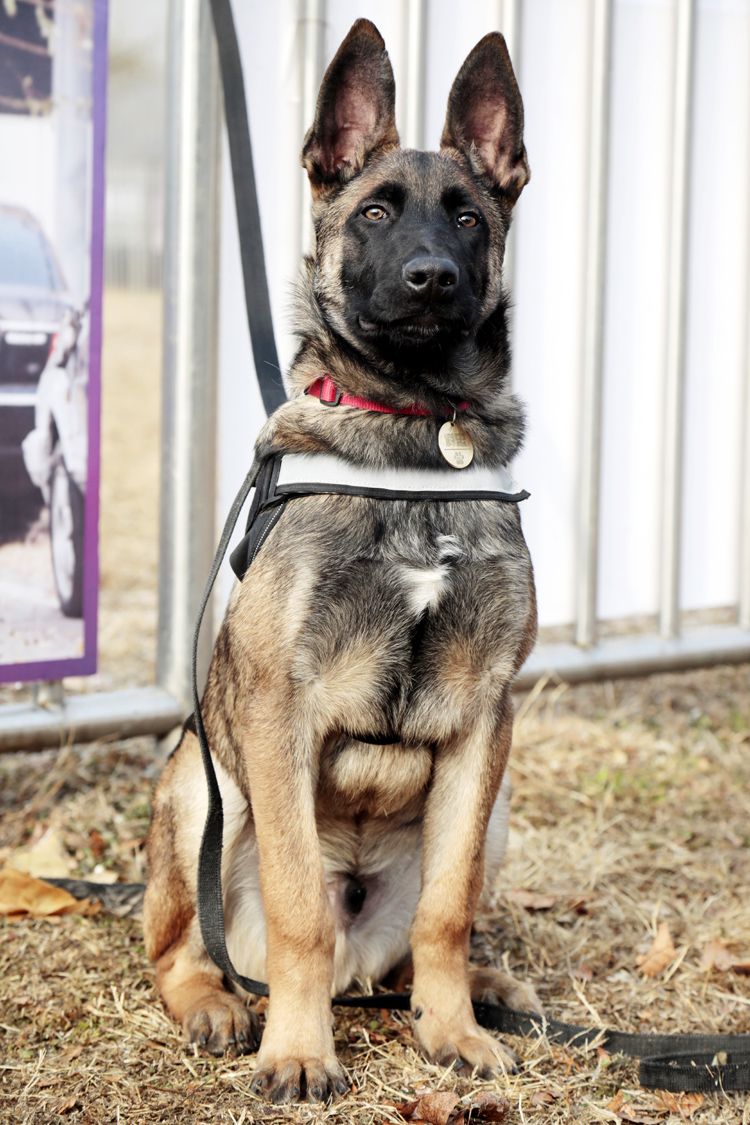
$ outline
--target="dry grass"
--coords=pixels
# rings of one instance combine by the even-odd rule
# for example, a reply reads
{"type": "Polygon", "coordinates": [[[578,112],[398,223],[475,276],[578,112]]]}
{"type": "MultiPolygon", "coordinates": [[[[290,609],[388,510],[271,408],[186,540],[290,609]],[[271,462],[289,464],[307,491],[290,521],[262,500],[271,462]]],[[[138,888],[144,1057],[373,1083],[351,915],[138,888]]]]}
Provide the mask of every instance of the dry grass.
{"type": "MultiPolygon", "coordinates": [[[[496,962],[506,956],[513,971],[532,980],[551,1013],[580,1022],[598,1021],[630,1029],[747,1031],[750,1026],[748,977],[700,969],[700,952],[709,940],[720,939],[750,953],[747,853],[750,795],[749,669],[742,666],[585,688],[551,690],[521,706],[513,770],[514,788],[512,844],[493,910],[481,918],[473,941],[475,961],[496,962]],[[649,981],[636,970],[636,956],[650,941],[658,921],[669,922],[678,957],[664,973],[649,981]],[[546,911],[528,911],[512,900],[515,887],[559,895],[558,902],[546,911]]],[[[347,1100],[325,1109],[264,1107],[249,1092],[254,1059],[215,1060],[193,1054],[162,1010],[146,963],[138,921],[100,917],[6,922],[0,952],[4,1060],[0,1065],[0,1121],[53,1121],[62,1105],[71,1120],[83,1122],[201,1122],[325,1120],[358,1124],[398,1120],[391,1106],[421,1088],[502,1090],[512,1103],[509,1123],[619,1121],[606,1107],[618,1090],[632,1091],[636,1106],[660,1106],[656,1095],[638,1093],[635,1063],[514,1040],[523,1062],[520,1074],[507,1082],[483,1084],[446,1073],[420,1059],[403,1017],[355,1012],[337,1015],[337,1044],[358,1088],[347,1100]]],[[[128,881],[143,878],[142,839],[147,825],[149,788],[158,765],[149,739],[122,744],[5,759],[0,777],[3,813],[0,860],[51,825],[57,830],[80,875],[90,874],[96,864],[128,881]]],[[[690,1120],[708,1125],[750,1121],[750,1102],[737,1095],[707,1099],[690,1120]]],[[[677,1123],[663,1108],[652,1120],[677,1123]]]]}
{"type": "MultiPolygon", "coordinates": [[[[578,688],[554,687],[520,701],[513,765],[514,792],[511,845],[493,909],[479,919],[472,952],[479,963],[506,960],[513,971],[532,980],[552,1015],[643,1030],[750,1030],[750,977],[700,969],[700,954],[707,941],[719,939],[750,955],[749,847],[750,837],[750,667],[738,667],[578,688]],[[661,975],[647,980],[635,965],[660,921],[669,923],[678,956],[661,975]],[[556,896],[550,909],[526,910],[511,893],[519,888],[556,896]]],[[[598,1054],[548,1047],[542,1042],[513,1040],[523,1066],[508,1082],[480,1083],[431,1066],[419,1056],[403,1016],[352,1011],[336,1017],[338,1047],[357,1089],[346,1099],[330,1107],[273,1108],[258,1102],[250,1092],[254,1058],[215,1060],[188,1049],[159,1004],[136,920],[100,916],[0,923],[0,1122],[172,1123],[315,1121],[357,1125],[401,1120],[392,1107],[420,1089],[499,1090],[511,1101],[510,1124],[619,1122],[609,1103],[621,1088],[627,1092],[632,1117],[677,1125],[691,1108],[669,1110],[657,1096],[638,1091],[635,1063],[598,1054]]],[[[103,680],[148,679],[153,651],[156,501],[155,476],[158,303],[116,294],[107,304],[109,343],[105,392],[103,680]]],[[[160,763],[151,739],[0,758],[0,863],[52,827],[76,875],[141,880],[149,793],[160,763]]],[[[737,1095],[707,1099],[689,1119],[701,1125],[749,1125],[750,1099],[737,1095]]]]}

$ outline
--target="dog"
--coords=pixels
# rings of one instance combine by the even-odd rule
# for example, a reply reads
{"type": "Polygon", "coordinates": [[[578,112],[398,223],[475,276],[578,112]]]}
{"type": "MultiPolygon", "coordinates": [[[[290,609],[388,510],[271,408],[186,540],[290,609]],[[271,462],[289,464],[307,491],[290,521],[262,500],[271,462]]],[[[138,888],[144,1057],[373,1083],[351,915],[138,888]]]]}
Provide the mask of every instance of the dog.
{"type": "MultiPolygon", "coordinates": [[[[267,534],[246,578],[236,586],[215,646],[201,709],[224,801],[223,883],[228,951],[239,971],[269,982],[270,996],[253,1082],[253,1091],[274,1101],[321,1100],[346,1091],[349,1082],[333,1048],[331,997],[357,982],[377,982],[411,956],[414,1035],[429,1059],[490,1075],[513,1067],[513,1054],[475,1021],[472,997],[540,1010],[534,990],[496,969],[468,966],[469,939],[478,899],[493,886],[507,837],[508,789],[504,776],[512,738],[511,683],[536,639],[534,578],[517,504],[483,500],[386,499],[325,493],[294,499],[267,534]]],[[[296,329],[300,342],[289,376],[293,396],[268,419],[256,443],[257,466],[280,454],[331,454],[363,470],[447,469],[438,434],[448,418],[478,466],[506,466],[519,450],[524,430],[523,408],[507,386],[509,355],[502,262],[513,207],[530,174],[523,140],[523,106],[503,36],[490,33],[470,52],[451,89],[439,153],[402,150],[396,127],[394,78],[384,43],[373,23],[356,21],[324,76],[302,159],[311,183],[316,244],[299,287],[296,329]],[[325,376],[352,401],[307,393],[325,376]]],[[[258,1047],[258,1018],[206,954],[196,914],[196,865],[208,798],[194,726],[189,721],[155,792],[144,915],[146,946],[164,1003],[191,1040],[215,1054],[258,1047]]]]}

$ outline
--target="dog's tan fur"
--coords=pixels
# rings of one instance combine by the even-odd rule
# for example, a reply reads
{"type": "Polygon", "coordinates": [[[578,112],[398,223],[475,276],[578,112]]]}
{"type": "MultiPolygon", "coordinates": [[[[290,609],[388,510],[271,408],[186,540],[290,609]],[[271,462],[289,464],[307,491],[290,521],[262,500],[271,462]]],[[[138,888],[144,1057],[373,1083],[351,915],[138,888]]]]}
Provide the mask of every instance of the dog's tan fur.
{"type": "MultiPolygon", "coordinates": [[[[330,997],[358,980],[377,980],[412,955],[415,1034],[429,1057],[486,1071],[511,1065],[512,1055],[475,1021],[470,998],[486,996],[537,1008],[534,992],[495,969],[469,969],[469,935],[479,896],[493,884],[506,842],[508,794],[503,778],[512,736],[511,682],[534,642],[536,617],[532,574],[516,506],[468,501],[461,504],[372,500],[355,496],[309,496],[291,503],[233,596],[215,648],[202,709],[225,806],[223,878],[228,953],[241,973],[269,981],[270,998],[253,1087],[278,1100],[342,1092],[347,1082],[333,1050],[330,997]],[[348,911],[343,888],[351,872],[368,888],[362,914],[348,911]],[[329,614],[321,616],[320,598],[333,569],[341,578],[329,614]],[[398,730],[398,743],[378,746],[361,740],[370,733],[398,730]],[[424,629],[418,664],[413,647],[418,626],[424,629]]],[[[196,735],[187,728],[157,787],[149,849],[151,871],[145,904],[146,946],[166,1005],[191,1038],[214,1052],[255,1046],[258,1028],[254,1013],[226,986],[204,950],[196,917],[196,866],[207,801],[196,735]]],[[[396,149],[386,87],[371,76],[372,98],[386,124],[358,143],[353,159],[362,165],[377,154],[376,171],[347,166],[344,189],[329,191],[331,157],[317,122],[304,150],[316,197],[318,253],[307,282],[317,292],[304,345],[291,374],[293,386],[304,388],[324,369],[351,392],[372,396],[372,371],[341,344],[348,332],[337,288],[347,217],[371,192],[378,168],[420,187],[413,161],[396,149]]],[[[261,433],[256,453],[334,451],[365,464],[429,464],[435,457],[434,418],[400,418],[329,409],[301,395],[278,410],[261,433]]],[[[463,374],[479,410],[465,417],[479,464],[505,464],[520,441],[520,408],[479,350],[463,374]]],[[[493,234],[487,259],[483,319],[501,300],[502,249],[511,206],[528,172],[523,150],[514,165],[500,161],[510,188],[498,198],[479,186],[493,234]]],[[[382,40],[360,20],[342,47],[381,68],[382,40]]],[[[441,168],[471,185],[480,155],[463,158],[449,135],[441,168]]],[[[445,402],[439,373],[421,389],[425,402],[445,402]]],[[[396,405],[413,400],[414,393],[394,385],[389,397],[396,405]]]]}

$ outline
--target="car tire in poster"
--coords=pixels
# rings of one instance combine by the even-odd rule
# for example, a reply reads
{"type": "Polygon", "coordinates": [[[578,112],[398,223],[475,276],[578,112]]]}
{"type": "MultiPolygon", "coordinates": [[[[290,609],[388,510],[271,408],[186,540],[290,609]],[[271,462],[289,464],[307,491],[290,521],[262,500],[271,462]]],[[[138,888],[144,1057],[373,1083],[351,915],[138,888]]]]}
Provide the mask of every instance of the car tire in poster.
{"type": "Polygon", "coordinates": [[[53,574],[62,612],[67,617],[81,618],[83,610],[84,504],[83,493],[68,471],[60,451],[54,456],[49,488],[50,538],[53,574]]]}

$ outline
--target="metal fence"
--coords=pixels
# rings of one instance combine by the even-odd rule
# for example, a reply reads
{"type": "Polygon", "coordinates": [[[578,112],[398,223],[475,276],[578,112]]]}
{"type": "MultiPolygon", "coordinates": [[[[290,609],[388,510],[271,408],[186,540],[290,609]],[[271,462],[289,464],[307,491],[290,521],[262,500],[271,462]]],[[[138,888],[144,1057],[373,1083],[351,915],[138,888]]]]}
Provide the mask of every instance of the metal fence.
{"type": "MultiPolygon", "coordinates": [[[[658,466],[648,486],[658,502],[655,598],[640,614],[625,614],[619,629],[602,609],[602,576],[608,577],[602,529],[605,506],[607,359],[613,349],[608,314],[614,253],[609,205],[619,181],[613,174],[612,113],[616,24],[625,5],[614,0],[570,0],[566,5],[586,30],[586,130],[579,254],[582,262],[581,300],[575,336],[576,395],[573,453],[574,497],[558,518],[571,560],[572,615],[558,614],[558,643],[546,633],[522,672],[519,684],[527,687],[546,672],[574,680],[750,660],[750,302],[750,214],[746,214],[737,252],[743,264],[744,350],[729,407],[736,421],[742,464],[737,467],[737,503],[729,532],[737,551],[735,597],[691,615],[684,591],[686,486],[686,378],[690,332],[691,190],[695,183],[696,31],[704,7],[695,0],[675,0],[668,6],[671,91],[664,196],[665,231],[664,348],[659,360],[660,430],[652,453],[658,466]]],[[[222,511],[246,467],[249,416],[261,423],[258,400],[248,388],[249,353],[242,323],[230,333],[231,308],[218,307],[219,210],[231,224],[231,207],[219,208],[218,92],[206,5],[200,0],[171,0],[165,281],[165,390],[158,686],[139,693],[120,693],[106,700],[77,696],[54,716],[31,711],[0,716],[0,746],[56,741],[63,725],[88,738],[112,730],[165,732],[175,721],[188,698],[190,631],[215,541],[215,501],[222,511]],[[220,397],[231,404],[234,424],[218,405],[223,460],[218,463],[205,421],[217,415],[216,368],[221,367],[220,397]],[[240,452],[234,452],[231,424],[241,432],[240,452]],[[225,372],[241,369],[235,386],[225,372]]],[[[422,144],[426,129],[424,110],[429,32],[443,0],[410,0],[395,7],[399,43],[402,135],[407,143],[422,144]]],[[[319,77],[332,41],[345,31],[351,14],[324,0],[287,0],[279,17],[297,26],[299,99],[293,144],[311,118],[319,77]]],[[[525,94],[528,49],[545,0],[507,0],[482,7],[482,21],[497,20],[506,33],[525,94]]],[[[518,362],[514,377],[522,393],[545,394],[524,382],[529,366],[519,314],[530,302],[528,239],[523,213],[510,245],[506,269],[517,296],[516,326],[518,362]]],[[[295,244],[284,251],[291,260],[308,241],[307,206],[297,180],[295,244]]],[[[243,43],[253,113],[253,82],[268,82],[251,53],[262,48],[243,43]]],[[[534,527],[537,560],[555,554],[560,545],[534,527]]],[[[750,1],[734,3],[746,32],[750,27],[750,1]]],[[[274,305],[287,301],[277,277],[274,305]]],[[[224,247],[234,237],[232,227],[223,226],[224,247]]],[[[750,200],[750,143],[745,182],[750,200]]],[[[274,253],[270,266],[272,275],[282,254],[274,253]]],[[[238,21],[251,18],[238,7],[238,21]]],[[[261,209],[265,192],[260,168],[261,209]]]]}

